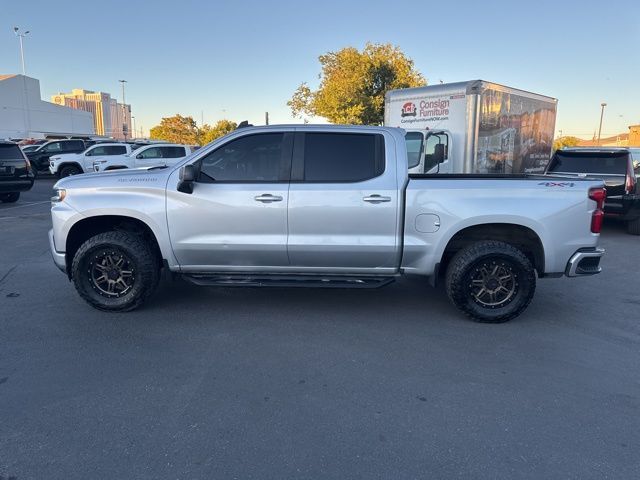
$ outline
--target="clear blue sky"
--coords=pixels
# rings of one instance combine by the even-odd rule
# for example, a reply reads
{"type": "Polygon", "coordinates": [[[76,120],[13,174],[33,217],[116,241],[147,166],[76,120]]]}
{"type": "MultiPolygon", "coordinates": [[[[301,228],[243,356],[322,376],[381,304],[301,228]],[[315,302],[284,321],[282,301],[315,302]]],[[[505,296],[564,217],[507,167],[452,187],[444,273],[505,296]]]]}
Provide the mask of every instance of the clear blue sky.
{"type": "Polygon", "coordinates": [[[559,98],[558,131],[590,137],[598,124],[601,101],[608,102],[602,135],[627,131],[627,125],[640,123],[640,2],[628,0],[594,1],[414,1],[248,1],[155,1],[3,0],[0,4],[0,73],[20,73],[18,43],[11,29],[15,25],[32,31],[24,44],[28,74],[41,80],[42,97],[48,100],[51,94],[76,88],[105,91],[121,97],[118,79],[127,79],[127,103],[131,103],[138,127],[150,128],[163,117],[179,113],[193,116],[199,123],[202,110],[207,124],[224,117],[262,123],[265,110],[270,112],[272,123],[292,122],[286,102],[302,80],[316,86],[320,54],[347,46],[362,47],[367,41],[392,43],[400,46],[432,84],[481,78],[559,98]]]}

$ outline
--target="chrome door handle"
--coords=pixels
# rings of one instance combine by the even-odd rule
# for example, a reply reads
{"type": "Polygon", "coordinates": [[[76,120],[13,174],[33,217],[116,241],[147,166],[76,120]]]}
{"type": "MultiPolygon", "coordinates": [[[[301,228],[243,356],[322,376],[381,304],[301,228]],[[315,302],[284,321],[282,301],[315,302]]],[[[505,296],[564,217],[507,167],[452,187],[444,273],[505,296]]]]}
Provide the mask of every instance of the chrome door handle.
{"type": "Polygon", "coordinates": [[[255,200],[264,203],[278,202],[283,200],[283,196],[277,196],[269,194],[263,194],[258,196],[254,197],[255,200]]]}
{"type": "Polygon", "coordinates": [[[375,204],[385,202],[390,202],[391,198],[387,196],[383,196],[376,194],[372,194],[374,195],[367,196],[363,198],[364,201],[369,203],[373,203],[375,204]]]}

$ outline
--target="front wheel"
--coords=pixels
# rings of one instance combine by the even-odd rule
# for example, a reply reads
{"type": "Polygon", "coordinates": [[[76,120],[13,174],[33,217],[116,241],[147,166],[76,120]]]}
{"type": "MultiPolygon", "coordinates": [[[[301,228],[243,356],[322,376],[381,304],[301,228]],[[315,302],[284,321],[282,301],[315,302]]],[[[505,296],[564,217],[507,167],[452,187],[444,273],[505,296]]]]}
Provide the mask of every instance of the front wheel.
{"type": "Polygon", "coordinates": [[[70,176],[77,175],[83,173],[78,166],[72,165],[66,165],[60,170],[59,175],[60,178],[64,178],[70,176]]]}
{"type": "Polygon", "coordinates": [[[72,264],[72,278],[77,291],[86,302],[99,310],[120,312],[133,310],[141,305],[153,294],[159,282],[160,266],[157,258],[142,236],[129,232],[111,231],[96,235],[83,243],[74,256],[72,264]]]}
{"type": "Polygon", "coordinates": [[[502,323],[517,317],[527,308],[534,295],[536,283],[535,269],[524,253],[508,243],[497,241],[480,241],[461,250],[452,259],[447,270],[446,287],[449,298],[458,308],[478,322],[493,323],[502,323]]]}

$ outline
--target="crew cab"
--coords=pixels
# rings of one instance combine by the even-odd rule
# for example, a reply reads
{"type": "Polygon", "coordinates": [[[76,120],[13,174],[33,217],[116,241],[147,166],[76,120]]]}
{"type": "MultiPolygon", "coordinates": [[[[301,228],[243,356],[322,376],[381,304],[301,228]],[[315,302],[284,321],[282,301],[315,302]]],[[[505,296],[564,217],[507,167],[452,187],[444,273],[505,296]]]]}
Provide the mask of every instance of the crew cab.
{"type": "Polygon", "coordinates": [[[69,177],[56,182],[52,205],[53,228],[48,234],[54,263],[71,278],[79,295],[95,308],[108,311],[129,311],[141,305],[156,289],[162,267],[198,285],[380,287],[403,275],[415,275],[445,282],[449,298],[461,311],[481,322],[504,322],[522,313],[533,298],[537,278],[599,274],[602,251],[598,246],[604,189],[601,180],[576,179],[569,182],[549,176],[441,174],[409,174],[405,132],[401,128],[324,125],[245,127],[224,136],[172,166],[69,177]]]}
{"type": "Polygon", "coordinates": [[[4,203],[14,203],[19,199],[21,192],[30,190],[34,182],[34,175],[29,161],[17,144],[13,142],[0,140],[0,201],[4,203]]]}
{"type": "Polygon", "coordinates": [[[628,234],[640,235],[640,190],[637,177],[640,172],[640,163],[634,159],[631,149],[614,147],[574,147],[556,151],[547,167],[546,171],[553,175],[573,178],[578,177],[586,177],[602,179],[605,183],[606,189],[606,198],[604,206],[604,212],[605,216],[615,217],[626,222],[628,234]]]}
{"type": "Polygon", "coordinates": [[[50,157],[49,164],[49,169],[52,174],[62,178],[73,175],[90,172],[94,171],[93,165],[95,158],[100,157],[118,155],[126,155],[132,153],[132,148],[130,144],[120,143],[98,143],[79,153],[74,153],[58,155],[50,157]]]}
{"type": "Polygon", "coordinates": [[[93,171],[97,172],[129,168],[138,168],[164,166],[171,166],[192,152],[191,147],[179,144],[163,144],[153,144],[142,147],[126,155],[103,156],[94,158],[93,165],[93,171]]]}
{"type": "Polygon", "coordinates": [[[48,170],[49,166],[50,157],[60,154],[70,154],[83,152],[86,148],[85,142],[80,139],[67,139],[63,140],[55,140],[45,143],[39,148],[33,151],[26,152],[27,157],[30,161],[35,174],[48,170]]]}

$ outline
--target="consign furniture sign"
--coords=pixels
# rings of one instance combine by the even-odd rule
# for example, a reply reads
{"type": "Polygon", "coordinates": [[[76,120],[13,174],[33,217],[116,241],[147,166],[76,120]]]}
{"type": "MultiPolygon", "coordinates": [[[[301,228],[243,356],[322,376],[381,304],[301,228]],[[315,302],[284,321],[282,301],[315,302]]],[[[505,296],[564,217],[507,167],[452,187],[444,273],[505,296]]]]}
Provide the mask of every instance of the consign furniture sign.
{"type": "Polygon", "coordinates": [[[389,125],[400,126],[411,129],[420,128],[445,128],[446,123],[453,122],[463,126],[465,120],[466,110],[466,98],[464,92],[454,94],[398,98],[392,100],[389,115],[389,125]]]}

